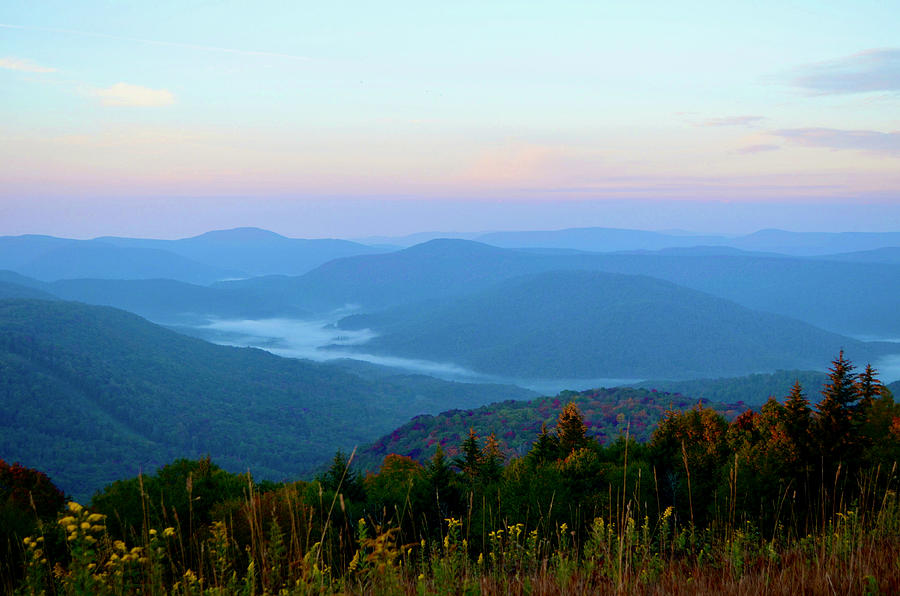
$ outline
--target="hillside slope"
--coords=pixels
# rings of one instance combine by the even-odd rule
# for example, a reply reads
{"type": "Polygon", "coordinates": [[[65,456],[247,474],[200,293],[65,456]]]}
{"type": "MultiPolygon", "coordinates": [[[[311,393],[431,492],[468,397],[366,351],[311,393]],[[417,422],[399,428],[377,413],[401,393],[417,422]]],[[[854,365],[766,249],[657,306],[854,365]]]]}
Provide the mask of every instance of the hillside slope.
{"type": "Polygon", "coordinates": [[[453,362],[482,372],[517,377],[572,378],[613,377],[638,378],[656,376],[679,378],[739,375],[782,368],[809,368],[830,360],[843,347],[853,359],[864,360],[885,352],[888,346],[858,342],[785,317],[750,310],[728,301],[649,277],[582,271],[556,271],[507,280],[484,291],[445,302],[399,307],[381,314],[350,316],[341,321],[342,328],[371,328],[380,335],[357,349],[372,352],[453,362]]]}
{"type": "Polygon", "coordinates": [[[531,397],[532,393],[514,387],[492,386],[464,387],[448,383],[404,383],[402,378],[364,379],[336,367],[280,358],[260,350],[224,347],[183,336],[116,309],[58,301],[26,300],[0,300],[0,412],[0,458],[43,469],[66,491],[82,496],[116,479],[134,475],[141,469],[152,470],[179,457],[197,457],[208,454],[232,472],[251,470],[257,477],[275,479],[296,478],[317,468],[339,448],[348,449],[371,440],[417,414],[442,410],[452,404],[466,408],[500,399],[531,397]]]}
{"type": "Polygon", "coordinates": [[[162,249],[211,266],[242,271],[253,276],[278,274],[289,275],[299,275],[333,259],[355,255],[380,253],[382,249],[350,241],[337,239],[309,239],[289,238],[270,231],[257,228],[235,228],[235,229],[211,231],[197,236],[175,240],[163,240],[111,237],[98,239],[119,246],[154,248],[162,249]]]}
{"type": "Polygon", "coordinates": [[[650,276],[727,299],[753,309],[785,315],[837,333],[891,337],[900,335],[900,313],[894,296],[900,295],[900,265],[887,263],[857,263],[808,258],[768,257],[748,255],[646,253],[642,254],[551,254],[499,248],[465,240],[435,240],[393,253],[337,259],[300,277],[269,277],[223,283],[219,287],[257,291],[292,305],[316,311],[328,311],[354,304],[365,312],[425,300],[460,296],[485,289],[498,282],[526,274],[560,270],[586,270],[650,276]]]}
{"type": "MultiPolygon", "coordinates": [[[[457,455],[460,443],[465,439],[470,428],[483,437],[494,433],[503,451],[508,455],[524,456],[536,439],[544,423],[548,429],[554,428],[560,412],[567,403],[574,402],[579,406],[589,435],[606,444],[626,435],[645,442],[668,409],[684,410],[696,406],[700,400],[682,395],[657,392],[648,389],[615,388],[601,388],[578,392],[567,391],[552,397],[541,397],[526,401],[494,403],[470,410],[459,409],[446,411],[439,414],[418,416],[360,451],[359,466],[364,469],[377,469],[385,455],[392,453],[408,456],[423,462],[429,460],[440,444],[449,456],[457,455]]],[[[712,407],[730,419],[748,408],[742,403],[729,404],[704,402],[705,407],[712,407]]]]}

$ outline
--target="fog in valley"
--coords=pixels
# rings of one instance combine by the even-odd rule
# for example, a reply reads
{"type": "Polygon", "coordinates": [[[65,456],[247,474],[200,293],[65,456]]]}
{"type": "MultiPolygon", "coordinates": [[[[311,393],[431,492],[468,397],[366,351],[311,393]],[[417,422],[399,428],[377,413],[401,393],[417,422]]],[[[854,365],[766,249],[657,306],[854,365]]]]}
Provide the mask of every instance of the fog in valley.
{"type": "MultiPolygon", "coordinates": [[[[223,319],[210,321],[192,328],[192,334],[217,344],[262,349],[283,357],[306,359],[321,362],[343,359],[352,359],[397,369],[409,373],[430,375],[444,380],[474,383],[497,383],[518,385],[550,396],[564,390],[583,390],[596,387],[611,387],[638,383],[645,379],[604,377],[594,378],[531,378],[498,376],[480,373],[451,362],[440,362],[369,353],[359,348],[377,336],[371,329],[350,330],[337,328],[336,323],[348,311],[338,311],[333,317],[310,319],[276,318],[255,320],[245,319],[223,319]]],[[[884,384],[900,380],[900,339],[857,336],[861,340],[897,343],[897,354],[882,357],[872,362],[884,384]]],[[[665,375],[651,375],[656,380],[665,375]]],[[[861,368],[865,364],[858,361],[857,366],[861,368]]]]}
{"type": "Polygon", "coordinates": [[[363,346],[377,335],[369,329],[355,330],[338,329],[334,323],[348,312],[341,311],[332,318],[306,319],[277,318],[256,320],[242,319],[225,319],[210,321],[192,328],[192,334],[212,342],[224,345],[260,348],[282,357],[299,358],[322,362],[341,359],[352,359],[398,369],[404,372],[429,375],[445,380],[463,382],[512,384],[550,395],[566,390],[580,390],[596,387],[609,387],[636,383],[642,379],[612,378],[561,379],[508,377],[483,374],[449,362],[439,362],[367,353],[356,349],[345,349],[352,346],[363,346]]]}

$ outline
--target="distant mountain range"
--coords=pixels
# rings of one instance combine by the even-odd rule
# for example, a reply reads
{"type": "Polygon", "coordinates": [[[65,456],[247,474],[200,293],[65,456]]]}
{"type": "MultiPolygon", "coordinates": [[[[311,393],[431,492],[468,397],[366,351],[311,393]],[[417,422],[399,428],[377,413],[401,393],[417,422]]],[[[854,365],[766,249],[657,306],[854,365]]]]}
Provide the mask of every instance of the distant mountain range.
{"type": "Polygon", "coordinates": [[[773,229],[761,230],[747,235],[696,234],[688,232],[665,232],[595,227],[555,230],[505,231],[478,233],[422,233],[399,237],[385,237],[366,239],[367,242],[406,247],[439,238],[447,238],[471,240],[506,248],[550,248],[592,252],[607,252],[677,248],[704,246],[728,247],[745,251],[774,253],[796,256],[817,256],[860,251],[869,251],[886,247],[900,247],[900,232],[881,233],[859,232],[833,233],[807,232],[795,232],[773,229]]]}
{"type": "Polygon", "coordinates": [[[372,328],[379,336],[356,349],[370,352],[454,362],[481,372],[513,377],[574,378],[644,378],[653,375],[684,379],[710,375],[734,376],[786,367],[813,368],[831,360],[843,347],[852,358],[870,360],[897,349],[894,345],[868,344],[822,330],[786,317],[747,309],[732,302],[649,277],[582,271],[554,271],[505,280],[487,289],[450,300],[402,306],[378,314],[348,316],[339,323],[345,329],[372,328]]]}
{"type": "Polygon", "coordinates": [[[745,374],[793,367],[808,368],[828,361],[843,346],[861,361],[896,351],[897,345],[865,344],[837,333],[900,338],[900,314],[895,297],[900,294],[900,264],[851,262],[812,258],[693,254],[643,253],[558,253],[500,248],[465,240],[435,240],[400,251],[335,259],[301,276],[267,276],[202,286],[169,280],[63,280],[47,283],[12,274],[0,274],[0,293],[22,298],[35,290],[64,299],[123,308],[166,324],[197,325],[209,319],[311,318],[354,307],[361,315],[344,323],[347,328],[370,327],[382,335],[356,349],[387,355],[452,362],[484,372],[523,377],[666,377],[683,378],[745,374]],[[515,278],[539,276],[527,283],[515,278]],[[15,290],[8,283],[30,288],[15,290]]]}
{"type": "Polygon", "coordinates": [[[449,383],[426,377],[391,374],[361,376],[347,372],[347,368],[278,357],[257,349],[219,346],[172,332],[124,311],[57,300],[0,300],[0,454],[0,458],[44,470],[66,491],[82,497],[116,479],[154,470],[178,457],[199,457],[209,453],[224,467],[236,472],[251,470],[257,478],[279,479],[300,477],[314,471],[339,448],[347,450],[370,441],[419,413],[435,413],[451,405],[473,407],[494,401],[532,397],[534,393],[516,387],[449,383]]]}
{"type": "Polygon", "coordinates": [[[477,292],[503,280],[526,274],[564,270],[587,270],[646,275],[730,300],[749,308],[788,316],[837,333],[900,338],[900,314],[895,297],[900,295],[900,264],[829,261],[824,259],[735,255],[673,255],[664,253],[628,254],[553,254],[493,247],[470,240],[433,240],[393,253],[336,259],[300,277],[266,277],[216,284],[220,287],[281,297],[286,304],[321,312],[353,305],[367,312],[425,300],[445,299],[477,292]]]}
{"type": "Polygon", "coordinates": [[[232,230],[217,231],[186,239],[170,240],[106,237],[89,240],[76,240],[34,235],[0,237],[0,269],[8,269],[43,281],[82,278],[121,279],[147,279],[162,278],[200,284],[208,284],[219,280],[271,274],[301,274],[335,258],[353,255],[378,253],[386,250],[344,240],[326,239],[295,239],[253,228],[239,228],[232,230]]]}

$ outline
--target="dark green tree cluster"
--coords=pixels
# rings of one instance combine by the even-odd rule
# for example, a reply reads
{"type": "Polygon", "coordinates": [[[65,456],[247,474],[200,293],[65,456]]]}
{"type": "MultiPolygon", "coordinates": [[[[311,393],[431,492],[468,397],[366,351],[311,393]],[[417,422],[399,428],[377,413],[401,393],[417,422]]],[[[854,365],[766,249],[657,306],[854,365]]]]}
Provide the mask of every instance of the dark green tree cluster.
{"type": "MultiPolygon", "coordinates": [[[[52,524],[65,502],[65,496],[44,473],[21,465],[17,463],[9,464],[0,458],[0,592],[4,591],[19,574],[22,558],[22,539],[31,535],[44,524],[52,524]]],[[[53,548],[52,544],[43,548],[53,548]]]]}

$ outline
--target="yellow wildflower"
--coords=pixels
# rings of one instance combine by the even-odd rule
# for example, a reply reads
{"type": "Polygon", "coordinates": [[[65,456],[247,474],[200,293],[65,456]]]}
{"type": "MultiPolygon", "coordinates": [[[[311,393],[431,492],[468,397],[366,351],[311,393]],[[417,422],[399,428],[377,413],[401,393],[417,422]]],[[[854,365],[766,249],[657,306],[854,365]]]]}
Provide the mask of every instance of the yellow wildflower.
{"type": "Polygon", "coordinates": [[[93,532],[97,532],[97,533],[105,531],[105,526],[101,525],[92,525],[89,529],[93,532]]]}
{"type": "Polygon", "coordinates": [[[88,530],[91,528],[91,524],[87,522],[83,522],[80,524],[80,528],[84,530],[88,530]]]}
{"type": "Polygon", "coordinates": [[[101,514],[97,513],[93,513],[88,516],[87,521],[93,524],[96,523],[103,521],[105,518],[105,516],[101,514]]]}
{"type": "Polygon", "coordinates": [[[152,537],[157,535],[157,530],[155,529],[150,529],[149,531],[149,535],[152,537]]]}
{"type": "Polygon", "coordinates": [[[174,535],[176,530],[172,527],[168,527],[163,530],[163,533],[164,537],[170,537],[174,535]]]}
{"type": "Polygon", "coordinates": [[[126,550],[126,546],[124,542],[121,540],[117,540],[113,542],[113,547],[117,550],[124,552],[126,550]]]}
{"type": "Polygon", "coordinates": [[[76,523],[76,519],[71,516],[67,516],[62,518],[57,522],[61,525],[66,526],[76,523]]]}
{"type": "Polygon", "coordinates": [[[68,510],[73,513],[78,514],[83,510],[83,506],[76,502],[70,501],[67,505],[68,510]]]}

